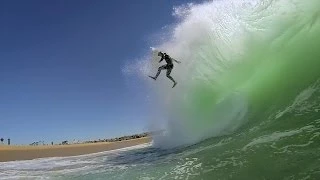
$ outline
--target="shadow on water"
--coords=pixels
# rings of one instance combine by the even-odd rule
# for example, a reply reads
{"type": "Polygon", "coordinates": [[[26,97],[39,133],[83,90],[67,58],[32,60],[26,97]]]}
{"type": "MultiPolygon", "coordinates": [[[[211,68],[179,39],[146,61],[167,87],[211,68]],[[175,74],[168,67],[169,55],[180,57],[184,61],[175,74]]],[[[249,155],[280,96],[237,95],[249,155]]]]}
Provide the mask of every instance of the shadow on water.
{"type": "Polygon", "coordinates": [[[151,147],[141,149],[133,150],[125,152],[121,152],[115,156],[108,158],[105,162],[112,165],[120,165],[147,164],[156,162],[161,160],[162,161],[165,159],[172,161],[176,160],[171,158],[173,157],[171,156],[179,154],[186,150],[186,147],[181,147],[173,149],[162,149],[151,147]]]}
{"type": "Polygon", "coordinates": [[[224,136],[220,136],[222,137],[217,137],[209,138],[205,140],[195,144],[176,147],[177,148],[168,149],[164,149],[152,147],[148,147],[140,149],[132,150],[130,151],[120,152],[113,156],[109,156],[109,158],[104,161],[106,163],[112,165],[127,165],[150,164],[154,164],[158,162],[164,162],[168,163],[176,161],[184,156],[186,151],[191,152],[195,151],[193,150],[199,151],[209,148],[219,142],[226,137],[224,136]]]}

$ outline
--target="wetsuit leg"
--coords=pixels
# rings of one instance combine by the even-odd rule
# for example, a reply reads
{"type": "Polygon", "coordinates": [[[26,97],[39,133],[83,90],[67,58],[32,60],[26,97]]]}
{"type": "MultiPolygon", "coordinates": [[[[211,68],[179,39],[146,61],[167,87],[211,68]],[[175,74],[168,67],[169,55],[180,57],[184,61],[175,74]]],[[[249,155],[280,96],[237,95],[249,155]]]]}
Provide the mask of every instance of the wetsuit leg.
{"type": "Polygon", "coordinates": [[[164,65],[160,67],[159,66],[158,71],[155,77],[153,78],[157,79],[158,75],[159,76],[161,72],[161,70],[166,69],[166,65],[164,65]]]}
{"type": "Polygon", "coordinates": [[[174,82],[175,85],[176,83],[176,82],[170,75],[173,68],[168,68],[166,74],[166,75],[170,80],[174,82]]]}

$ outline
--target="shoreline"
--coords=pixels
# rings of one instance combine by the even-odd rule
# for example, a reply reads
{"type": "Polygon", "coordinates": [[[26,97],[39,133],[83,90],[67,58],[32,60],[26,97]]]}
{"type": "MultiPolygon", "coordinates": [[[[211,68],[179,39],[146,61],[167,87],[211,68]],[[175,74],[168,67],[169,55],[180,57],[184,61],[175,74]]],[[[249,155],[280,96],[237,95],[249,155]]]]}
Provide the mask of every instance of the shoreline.
{"type": "Polygon", "coordinates": [[[88,143],[80,144],[62,145],[30,146],[14,146],[0,145],[0,162],[18,161],[23,160],[31,160],[40,158],[59,157],[65,157],[83,155],[119,149],[123,148],[142,144],[151,142],[151,137],[143,137],[139,138],[114,142],[108,142],[88,143]]]}

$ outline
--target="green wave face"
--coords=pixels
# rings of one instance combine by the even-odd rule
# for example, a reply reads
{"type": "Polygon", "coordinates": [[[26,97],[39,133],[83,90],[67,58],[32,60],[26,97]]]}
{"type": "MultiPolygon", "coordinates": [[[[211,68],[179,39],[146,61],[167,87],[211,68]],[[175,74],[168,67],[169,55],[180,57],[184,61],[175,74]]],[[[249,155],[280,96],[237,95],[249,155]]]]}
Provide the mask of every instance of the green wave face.
{"type": "MultiPolygon", "coordinates": [[[[171,39],[157,48],[168,52],[171,56],[182,61],[182,64],[175,65],[172,75],[178,82],[177,88],[171,89],[171,82],[164,76],[159,78],[160,84],[155,85],[155,92],[162,102],[163,109],[169,112],[169,120],[167,129],[169,138],[173,144],[186,143],[193,143],[210,137],[223,135],[232,133],[240,128],[250,127],[255,123],[269,120],[271,115],[276,120],[275,114],[290,105],[303,90],[311,86],[320,78],[320,2],[315,0],[303,2],[297,0],[263,1],[229,1],[215,1],[197,5],[182,6],[176,9],[175,14],[181,19],[171,32],[171,39]]],[[[152,72],[156,71],[158,64],[154,63],[151,68],[152,72]]]]}

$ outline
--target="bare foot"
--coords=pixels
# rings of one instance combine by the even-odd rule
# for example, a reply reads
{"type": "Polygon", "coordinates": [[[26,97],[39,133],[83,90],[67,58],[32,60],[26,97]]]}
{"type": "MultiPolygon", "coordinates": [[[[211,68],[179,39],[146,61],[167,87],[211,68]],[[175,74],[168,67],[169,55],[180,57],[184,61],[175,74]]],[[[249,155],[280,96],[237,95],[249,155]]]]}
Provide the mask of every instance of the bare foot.
{"type": "Polygon", "coordinates": [[[172,88],[174,88],[177,84],[177,82],[175,82],[172,88]]]}

